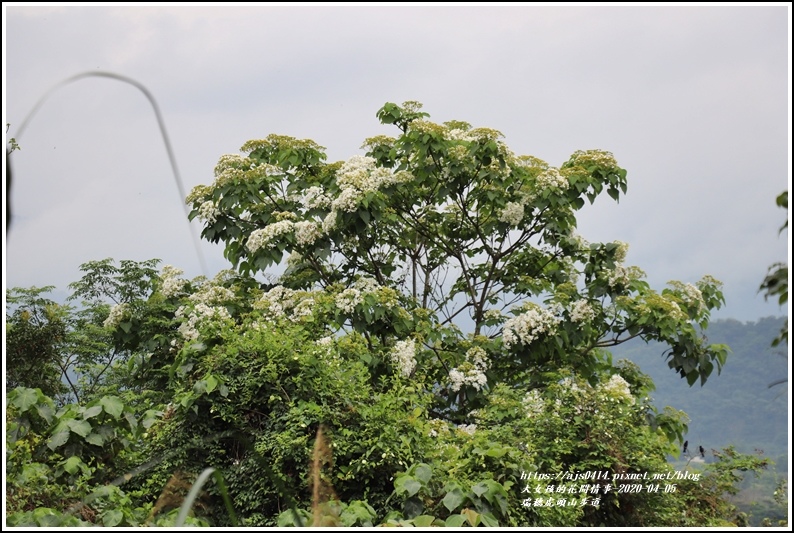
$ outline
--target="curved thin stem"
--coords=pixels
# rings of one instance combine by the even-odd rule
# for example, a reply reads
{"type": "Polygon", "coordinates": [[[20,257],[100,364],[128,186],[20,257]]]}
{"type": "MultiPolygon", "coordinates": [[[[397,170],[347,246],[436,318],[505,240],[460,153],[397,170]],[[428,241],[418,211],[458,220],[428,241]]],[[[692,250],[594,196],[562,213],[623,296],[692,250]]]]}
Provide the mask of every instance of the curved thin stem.
{"type": "MultiPolygon", "coordinates": [[[[141,91],[150,103],[154,111],[167,153],[180,197],[180,201],[186,214],[189,215],[188,207],[185,203],[186,193],[177,165],[176,160],[159,107],[152,93],[141,83],[131,78],[115,73],[103,71],[87,71],[72,76],[63,80],[52,87],[39,99],[17,129],[15,138],[20,139],[32,118],[38,111],[49,97],[57,90],[73,82],[90,77],[108,78],[130,84],[141,91]]],[[[208,277],[208,270],[205,259],[200,248],[200,241],[194,226],[188,222],[197,255],[204,275],[208,277]]]]}

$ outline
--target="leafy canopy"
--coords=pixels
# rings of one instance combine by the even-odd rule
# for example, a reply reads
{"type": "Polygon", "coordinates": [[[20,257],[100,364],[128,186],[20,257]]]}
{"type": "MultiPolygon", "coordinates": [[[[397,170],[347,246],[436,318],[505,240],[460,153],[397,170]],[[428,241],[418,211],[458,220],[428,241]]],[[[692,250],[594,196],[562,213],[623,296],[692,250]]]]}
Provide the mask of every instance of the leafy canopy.
{"type": "MultiPolygon", "coordinates": [[[[207,240],[223,243],[232,267],[211,279],[186,280],[172,265],[156,270],[157,261],[93,261],[83,265],[84,279],[70,286],[87,308],[68,328],[68,343],[84,369],[79,401],[53,413],[52,401],[33,389],[17,389],[9,398],[12,419],[14,524],[42,524],[73,519],[57,513],[83,489],[93,500],[84,519],[107,525],[139,525],[168,512],[166,489],[213,466],[229,487],[208,488],[208,500],[229,494],[245,525],[290,525],[308,518],[308,501],[316,524],[371,525],[682,525],[687,494],[698,491],[695,483],[676,494],[617,494],[599,485],[598,505],[541,506],[524,494],[525,472],[556,474],[602,470],[614,473],[669,472],[665,454],[676,452],[686,430],[686,416],[670,408],[658,414],[647,397],[654,384],[633,365],[613,361],[606,349],[636,337],[664,342],[669,366],[691,384],[705,380],[726,361],[727,346],[709,344],[703,333],[712,310],[724,303],[719,282],[707,276],[695,284],[674,281],[659,292],[649,286],[641,269],[625,264],[628,246],[623,242],[591,243],[576,233],[576,212],[605,193],[616,201],[627,191],[626,172],[608,151],[577,151],[557,168],[535,157],[514,155],[498,131],[461,122],[432,123],[417,102],[385,105],[377,114],[382,123],[396,128],[396,137],[378,136],[364,141],[365,154],[328,164],[321,145],[277,134],[244,143],[241,153],[221,156],[213,184],[196,187],[187,198],[207,240]],[[146,455],[150,472],[109,493],[107,482],[146,455]],[[25,489],[35,474],[45,481],[40,491],[25,489]]],[[[707,509],[699,523],[717,523],[730,508],[707,509]]],[[[214,525],[229,521],[220,503],[206,513],[214,525]]],[[[27,319],[21,307],[6,317],[17,328],[27,319]]],[[[587,482],[570,478],[564,488],[578,493],[587,482]]]]}
{"type": "Polygon", "coordinates": [[[439,411],[460,419],[496,382],[538,387],[565,366],[594,381],[595,370],[610,363],[600,350],[634,337],[666,342],[669,365],[691,384],[705,379],[724,363],[728,347],[708,344],[697,328],[707,326],[710,311],[724,303],[719,283],[708,275],[695,285],[673,282],[659,293],[649,287],[640,268],[624,265],[628,245],[621,242],[589,243],[576,233],[576,211],[605,192],[616,201],[627,190],[626,174],[609,151],[577,151],[557,169],[536,157],[513,154],[497,130],[473,127],[462,121],[432,123],[416,101],[399,105],[388,103],[377,113],[381,123],[397,126],[398,137],[378,136],[365,140],[366,155],[328,164],[322,147],[311,141],[276,135],[243,144],[242,154],[223,155],[215,168],[215,183],[195,187],[188,198],[192,216],[204,221],[203,238],[225,244],[225,255],[242,274],[262,273],[287,257],[284,273],[262,299],[275,315],[297,320],[310,308],[323,313],[326,336],[352,330],[364,336],[377,356],[371,367],[388,366],[407,376],[421,373],[427,385],[440,386],[436,396],[439,411]]]}

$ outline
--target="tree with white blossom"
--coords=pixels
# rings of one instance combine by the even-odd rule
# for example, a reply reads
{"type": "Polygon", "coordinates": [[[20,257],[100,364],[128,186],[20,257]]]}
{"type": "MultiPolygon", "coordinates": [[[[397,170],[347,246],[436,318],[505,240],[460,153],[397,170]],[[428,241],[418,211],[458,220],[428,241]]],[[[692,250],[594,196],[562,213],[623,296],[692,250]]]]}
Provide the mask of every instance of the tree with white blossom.
{"type": "Polygon", "coordinates": [[[569,368],[595,383],[597,370],[610,366],[603,349],[636,337],[666,343],[669,365],[691,384],[708,376],[725,362],[726,346],[710,345],[700,331],[707,325],[710,311],[723,303],[719,282],[707,276],[694,285],[674,282],[659,293],[649,287],[640,268],[626,265],[627,243],[589,243],[577,234],[576,212],[604,192],[616,200],[627,190],[626,172],[609,152],[598,150],[577,151],[557,168],[533,156],[518,155],[508,148],[498,131],[457,121],[435,124],[415,101],[401,105],[387,104],[377,113],[382,123],[397,126],[398,137],[381,135],[365,140],[366,154],[328,165],[323,148],[312,141],[276,135],[244,143],[241,154],[223,155],[215,168],[215,183],[195,187],[188,198],[194,216],[204,221],[203,237],[224,244],[226,257],[243,274],[267,273],[273,265],[287,264],[274,289],[296,301],[269,307],[289,317],[302,298],[310,298],[313,305],[302,308],[326,326],[318,335],[362,334],[375,357],[366,362],[380,374],[389,365],[401,376],[417,375],[415,379],[436,391],[437,412],[458,423],[467,421],[466,413],[484,403],[488,389],[503,381],[530,390],[544,385],[559,368],[569,368]]]}
{"type": "MultiPolygon", "coordinates": [[[[362,153],[332,164],[316,142],[275,135],[245,143],[239,153],[220,157],[212,184],[195,187],[187,199],[206,239],[221,243],[233,269],[188,281],[175,266],[107,260],[84,264],[84,278],[70,287],[95,310],[93,324],[119,358],[112,360],[113,379],[102,383],[125,397],[123,409],[106,396],[59,411],[64,423],[46,419],[50,401],[39,393],[17,390],[9,396],[18,428],[35,420],[35,431],[13,443],[18,466],[68,444],[93,452],[105,433],[86,433],[105,403],[136,440],[125,442],[121,457],[105,454],[86,471],[146,459],[144,475],[137,475],[95,518],[99,524],[133,526],[149,522],[160,505],[156,498],[177,472],[199,476],[209,465],[223,475],[231,507],[224,505],[215,487],[208,490],[205,518],[212,525],[282,526],[315,523],[346,525],[463,526],[724,525],[726,506],[716,505],[691,518],[690,503],[706,491],[699,483],[681,481],[676,492],[618,494],[610,482],[586,478],[569,480],[556,486],[582,505],[539,504],[527,496],[526,472],[535,472],[561,479],[569,473],[671,473],[666,455],[678,453],[686,426],[686,415],[671,409],[657,410],[649,396],[654,384],[634,364],[612,360],[607,348],[635,338],[662,342],[669,365],[692,385],[723,366],[728,347],[709,344],[704,334],[711,311],[723,303],[719,282],[708,276],[694,283],[672,281],[662,290],[652,290],[640,268],[627,264],[628,243],[590,243],[578,233],[576,212],[604,193],[617,201],[627,190],[626,172],[609,151],[577,151],[558,167],[509,150],[498,131],[457,121],[435,124],[416,102],[386,105],[377,113],[381,123],[398,128],[396,137],[381,135],[365,140],[362,153]],[[131,417],[133,409],[143,410],[140,427],[131,417]],[[318,491],[339,501],[318,502],[318,491]]],[[[41,493],[59,494],[63,464],[77,472],[79,457],[50,456],[54,483],[41,493]]],[[[33,524],[27,510],[32,497],[15,499],[14,525],[33,524]]],[[[11,486],[25,495],[31,467],[12,468],[11,486]]],[[[57,499],[69,504],[77,488],[57,499]]],[[[716,493],[733,487],[733,476],[716,493]]],[[[20,310],[14,323],[28,320],[20,310]]]]}

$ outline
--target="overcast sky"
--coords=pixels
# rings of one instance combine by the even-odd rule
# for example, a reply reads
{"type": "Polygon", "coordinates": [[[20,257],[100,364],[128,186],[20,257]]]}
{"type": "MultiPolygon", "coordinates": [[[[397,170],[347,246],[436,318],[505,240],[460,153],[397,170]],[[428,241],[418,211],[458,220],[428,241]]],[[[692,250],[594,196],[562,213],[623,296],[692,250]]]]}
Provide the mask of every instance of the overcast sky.
{"type": "MultiPolygon", "coordinates": [[[[510,149],[560,165],[577,149],[609,149],[628,172],[629,192],[618,205],[605,195],[579,216],[579,233],[591,241],[623,240],[631,244],[626,263],[641,266],[659,291],[671,278],[693,283],[707,273],[725,282],[726,308],[714,316],[744,320],[787,313],[775,303],[766,303],[757,290],[770,264],[789,259],[788,233],[777,234],[787,215],[774,200],[790,183],[790,9],[786,7],[536,7],[388,7],[25,7],[4,5],[4,119],[11,137],[39,98],[57,82],[82,71],[111,71],[144,83],[159,103],[187,189],[211,182],[219,155],[236,152],[245,141],[276,133],[311,139],[326,147],[330,162],[361,154],[362,139],[378,134],[394,135],[396,130],[379,124],[374,113],[386,102],[421,101],[434,122],[456,119],[502,131],[510,149]]],[[[55,285],[62,289],[79,278],[78,265],[91,259],[161,259],[195,276],[202,272],[156,121],[148,101],[137,89],[114,80],[87,78],[56,91],[32,119],[12,157],[14,219],[6,240],[5,286],[55,285]]],[[[228,265],[219,246],[201,243],[211,275],[228,265]]]]}

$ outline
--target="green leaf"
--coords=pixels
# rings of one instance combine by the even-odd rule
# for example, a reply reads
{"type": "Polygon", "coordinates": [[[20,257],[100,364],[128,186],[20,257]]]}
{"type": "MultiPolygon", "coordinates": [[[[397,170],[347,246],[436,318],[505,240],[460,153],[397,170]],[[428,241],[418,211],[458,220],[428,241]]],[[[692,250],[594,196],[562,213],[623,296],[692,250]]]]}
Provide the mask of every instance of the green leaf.
{"type": "Polygon", "coordinates": [[[416,466],[414,475],[421,481],[423,485],[428,485],[429,481],[432,476],[432,470],[429,465],[422,463],[416,466]]]}
{"type": "Polygon", "coordinates": [[[86,437],[91,431],[92,427],[90,423],[84,420],[68,420],[67,423],[72,432],[76,433],[82,437],[86,437]]]}
{"type": "Polygon", "coordinates": [[[484,454],[485,456],[498,458],[503,456],[508,451],[504,448],[492,447],[487,450],[484,454]]]}
{"type": "Polygon", "coordinates": [[[82,415],[84,419],[88,419],[98,415],[102,412],[103,408],[101,405],[97,405],[87,408],[83,411],[82,415]]]}
{"type": "Polygon", "coordinates": [[[395,483],[395,488],[398,494],[405,493],[410,497],[418,493],[422,486],[417,480],[412,477],[408,476],[404,476],[397,479],[395,483]]]}
{"type": "Polygon", "coordinates": [[[47,508],[41,508],[34,510],[34,517],[37,523],[41,527],[59,527],[63,525],[63,521],[62,516],[51,509],[47,508]]]}
{"type": "Polygon", "coordinates": [[[101,446],[104,444],[104,440],[102,436],[93,432],[85,437],[86,442],[96,446],[101,446]]]}
{"type": "Polygon", "coordinates": [[[460,514],[452,515],[447,518],[445,522],[445,527],[453,527],[457,528],[462,526],[466,520],[466,516],[460,514]]]}
{"type": "Polygon", "coordinates": [[[144,428],[148,430],[154,423],[158,421],[159,418],[162,414],[162,412],[150,409],[145,412],[143,416],[143,420],[142,424],[144,428]]]}
{"type": "Polygon", "coordinates": [[[461,513],[466,519],[472,527],[477,527],[480,522],[480,515],[475,510],[469,509],[464,509],[461,513]]]}
{"type": "Polygon", "coordinates": [[[123,411],[123,403],[121,399],[115,396],[104,396],[99,400],[106,413],[107,413],[115,418],[119,418],[123,411]]]}
{"type": "Polygon", "coordinates": [[[15,394],[12,404],[20,409],[21,412],[25,412],[32,406],[37,403],[40,392],[35,389],[19,387],[13,391],[15,394]]]}
{"type": "Polygon", "coordinates": [[[48,448],[54,451],[59,447],[63,445],[68,441],[70,433],[69,431],[61,431],[56,433],[51,436],[47,443],[48,448]]]}
{"type": "Polygon", "coordinates": [[[82,460],[76,456],[72,456],[65,460],[63,467],[65,471],[71,475],[76,474],[80,469],[85,467],[82,460]]]}
{"type": "Polygon", "coordinates": [[[430,527],[433,523],[436,517],[429,515],[421,515],[414,518],[413,522],[416,527],[430,527]]]}
{"type": "Polygon", "coordinates": [[[454,512],[465,500],[465,495],[459,488],[455,488],[455,489],[447,493],[443,499],[442,502],[447,509],[451,512],[454,512]]]}
{"type": "Polygon", "coordinates": [[[39,415],[42,418],[49,424],[51,425],[54,414],[54,409],[51,404],[45,403],[36,404],[36,408],[39,415]]]}
{"type": "Polygon", "coordinates": [[[123,514],[120,510],[112,509],[105,512],[102,517],[102,522],[105,527],[112,527],[116,526],[121,523],[123,518],[123,514]]]}
{"type": "Polygon", "coordinates": [[[131,413],[130,412],[126,412],[125,414],[124,412],[124,417],[127,421],[131,429],[134,430],[136,429],[138,425],[138,421],[135,416],[131,413]]]}
{"type": "Polygon", "coordinates": [[[411,519],[417,516],[421,515],[424,510],[424,505],[420,499],[416,497],[413,497],[406,500],[403,505],[403,513],[406,518],[411,519]]]}
{"type": "Polygon", "coordinates": [[[484,482],[481,482],[471,487],[473,492],[479,497],[480,497],[488,491],[488,487],[487,486],[484,482]]]}
{"type": "Polygon", "coordinates": [[[211,374],[209,375],[208,375],[205,381],[206,381],[206,391],[207,393],[211,393],[216,388],[219,383],[219,381],[217,377],[211,374]]]}
{"type": "Polygon", "coordinates": [[[483,525],[487,527],[498,527],[499,524],[496,518],[490,513],[485,513],[480,515],[483,525]]]}

